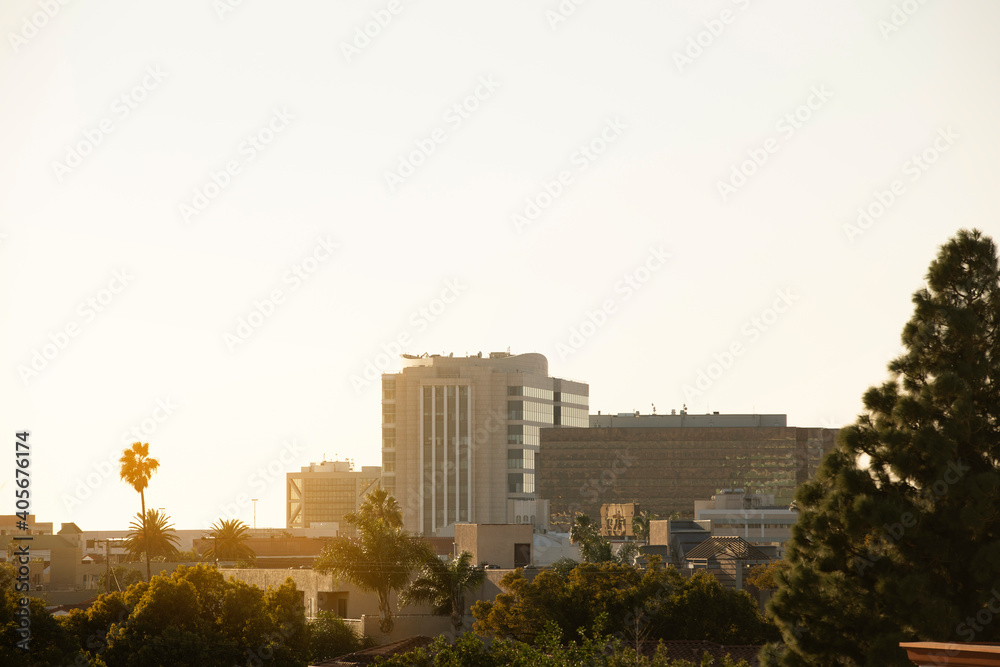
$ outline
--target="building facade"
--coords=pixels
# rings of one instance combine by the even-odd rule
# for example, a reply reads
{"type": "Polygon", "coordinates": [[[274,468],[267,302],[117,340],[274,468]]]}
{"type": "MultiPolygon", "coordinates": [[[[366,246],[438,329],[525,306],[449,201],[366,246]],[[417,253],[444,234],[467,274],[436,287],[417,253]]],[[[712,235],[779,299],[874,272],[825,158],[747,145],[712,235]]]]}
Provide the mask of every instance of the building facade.
{"type": "Polygon", "coordinates": [[[739,537],[754,545],[777,544],[781,547],[778,553],[783,553],[784,546],[790,540],[791,528],[797,520],[798,512],[785,505],[777,505],[773,495],[760,493],[749,494],[742,489],[725,489],[713,496],[711,500],[701,500],[694,502],[695,520],[707,520],[711,522],[711,532],[713,537],[723,537],[728,536],[739,537]]]}
{"type": "Polygon", "coordinates": [[[407,530],[424,535],[448,534],[456,522],[529,524],[545,529],[548,521],[548,506],[536,490],[535,465],[541,428],[586,427],[588,422],[589,385],[548,376],[548,361],[543,355],[494,352],[487,356],[403,355],[402,371],[382,376],[382,436],[383,486],[399,501],[407,530]]]}
{"type": "Polygon", "coordinates": [[[710,497],[724,488],[741,488],[752,494],[758,492],[773,495],[775,504],[789,506],[796,488],[813,476],[823,456],[834,447],[837,429],[787,427],[786,415],[690,415],[683,413],[667,415],[640,415],[636,413],[590,416],[590,429],[542,429],[538,469],[538,492],[550,501],[553,527],[566,530],[575,513],[598,517],[602,503],[637,503],[658,517],[693,516],[695,501],[710,497]]]}
{"type": "Polygon", "coordinates": [[[307,529],[332,524],[339,524],[340,536],[354,536],[354,527],[343,520],[344,515],[357,509],[367,493],[379,486],[381,475],[381,468],[377,466],[364,466],[357,472],[349,461],[324,461],[304,466],[299,473],[286,473],[286,527],[290,529],[307,529]]]}

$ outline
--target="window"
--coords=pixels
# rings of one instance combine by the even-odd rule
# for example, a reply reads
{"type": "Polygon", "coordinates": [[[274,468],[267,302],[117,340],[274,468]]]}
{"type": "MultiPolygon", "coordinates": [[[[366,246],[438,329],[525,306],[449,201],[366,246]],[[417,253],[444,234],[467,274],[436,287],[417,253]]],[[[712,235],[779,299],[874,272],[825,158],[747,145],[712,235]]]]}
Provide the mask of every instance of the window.
{"type": "Polygon", "coordinates": [[[531,387],[513,386],[508,386],[507,396],[520,396],[532,398],[538,398],[546,400],[552,400],[554,396],[553,392],[549,390],[531,387]]]}
{"type": "Polygon", "coordinates": [[[553,424],[553,406],[549,404],[544,404],[532,401],[508,401],[508,419],[538,422],[545,424],[553,424]]]}
{"type": "Polygon", "coordinates": [[[382,468],[383,472],[395,472],[395,465],[396,459],[394,451],[385,451],[382,456],[382,468]]]}
{"type": "Polygon", "coordinates": [[[531,559],[531,543],[514,543],[514,564],[515,568],[529,566],[531,559]]]}

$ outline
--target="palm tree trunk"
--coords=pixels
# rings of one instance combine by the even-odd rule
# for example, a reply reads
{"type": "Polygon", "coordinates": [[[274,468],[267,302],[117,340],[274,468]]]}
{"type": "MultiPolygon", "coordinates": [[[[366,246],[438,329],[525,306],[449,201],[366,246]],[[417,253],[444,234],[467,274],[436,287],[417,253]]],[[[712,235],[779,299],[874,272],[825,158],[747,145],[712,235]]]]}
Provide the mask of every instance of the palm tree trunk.
{"type": "Polygon", "coordinates": [[[151,573],[149,549],[149,539],[146,521],[146,513],[144,501],[144,493],[140,491],[142,514],[142,521],[144,541],[144,550],[147,574],[147,582],[151,581],[151,573]]]}

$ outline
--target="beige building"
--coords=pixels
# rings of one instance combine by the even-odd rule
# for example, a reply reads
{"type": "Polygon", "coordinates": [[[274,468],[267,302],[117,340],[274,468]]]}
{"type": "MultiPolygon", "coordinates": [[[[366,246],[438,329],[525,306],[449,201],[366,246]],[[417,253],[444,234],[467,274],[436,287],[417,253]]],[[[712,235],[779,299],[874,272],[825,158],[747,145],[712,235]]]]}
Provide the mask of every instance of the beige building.
{"type": "Polygon", "coordinates": [[[529,524],[546,530],[548,522],[548,505],[536,491],[535,458],[539,448],[539,430],[546,427],[587,427],[589,386],[584,383],[549,377],[547,358],[537,353],[513,355],[505,351],[482,356],[403,355],[403,368],[399,373],[382,375],[383,486],[401,503],[406,529],[422,535],[448,535],[457,522],[529,524]]]}
{"type": "Polygon", "coordinates": [[[597,518],[602,504],[639,503],[643,509],[664,518],[676,514],[690,518],[695,501],[702,500],[726,488],[740,488],[772,495],[776,504],[787,507],[794,497],[795,489],[814,475],[822,458],[834,447],[837,429],[788,427],[786,415],[690,415],[683,411],[679,414],[643,415],[636,413],[590,416],[590,429],[542,429],[538,468],[538,491],[550,501],[553,528],[566,529],[577,512],[597,518]]]}
{"type": "Polygon", "coordinates": [[[300,473],[286,473],[286,528],[291,529],[306,529],[339,524],[341,536],[354,536],[354,528],[343,520],[344,515],[357,509],[366,494],[378,487],[381,476],[381,468],[377,466],[363,466],[360,471],[354,470],[351,461],[323,461],[302,467],[300,473]]]}
{"type": "Polygon", "coordinates": [[[752,544],[759,545],[776,543],[780,545],[779,554],[790,538],[792,525],[798,520],[798,512],[786,506],[775,505],[774,494],[747,493],[742,489],[726,489],[714,495],[711,500],[694,501],[695,520],[711,522],[711,535],[717,537],[730,536],[739,537],[752,544]]]}
{"type": "Polygon", "coordinates": [[[455,551],[459,554],[466,550],[472,554],[474,564],[508,569],[532,565],[533,526],[526,524],[467,524],[459,523],[454,525],[455,535],[455,551]]]}

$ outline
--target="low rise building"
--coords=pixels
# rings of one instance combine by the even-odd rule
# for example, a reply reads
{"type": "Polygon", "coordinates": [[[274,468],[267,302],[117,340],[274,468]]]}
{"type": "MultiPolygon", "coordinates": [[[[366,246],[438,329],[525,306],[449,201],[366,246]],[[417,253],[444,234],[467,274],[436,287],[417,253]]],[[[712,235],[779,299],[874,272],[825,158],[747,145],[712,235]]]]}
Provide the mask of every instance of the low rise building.
{"type": "Polygon", "coordinates": [[[465,524],[459,523],[454,525],[455,535],[455,550],[457,554],[467,550],[471,553],[475,564],[503,568],[511,568],[524,567],[532,564],[533,527],[529,524],[465,524]]]}
{"type": "Polygon", "coordinates": [[[712,496],[711,500],[695,501],[695,519],[699,521],[710,521],[712,537],[737,536],[755,545],[777,544],[781,553],[791,535],[791,528],[797,520],[799,513],[788,505],[776,505],[773,494],[747,493],[742,489],[726,489],[712,496]]]}
{"type": "Polygon", "coordinates": [[[735,488],[772,495],[776,504],[786,506],[792,501],[796,488],[814,475],[824,455],[834,448],[837,429],[788,427],[786,415],[727,415],[721,414],[691,415],[683,412],[667,415],[628,413],[616,415],[590,415],[590,428],[542,428],[540,449],[536,463],[539,495],[550,502],[552,530],[568,530],[575,515],[581,513],[597,518],[602,504],[639,503],[643,510],[663,517],[674,515],[691,518],[695,501],[710,497],[720,489],[735,488]]]}
{"type": "Polygon", "coordinates": [[[339,524],[341,536],[353,537],[355,533],[354,527],[343,520],[345,515],[356,510],[369,492],[379,487],[381,480],[381,466],[364,466],[359,470],[355,470],[351,461],[324,461],[301,467],[301,472],[286,474],[286,526],[290,529],[303,529],[332,524],[339,524]]]}

